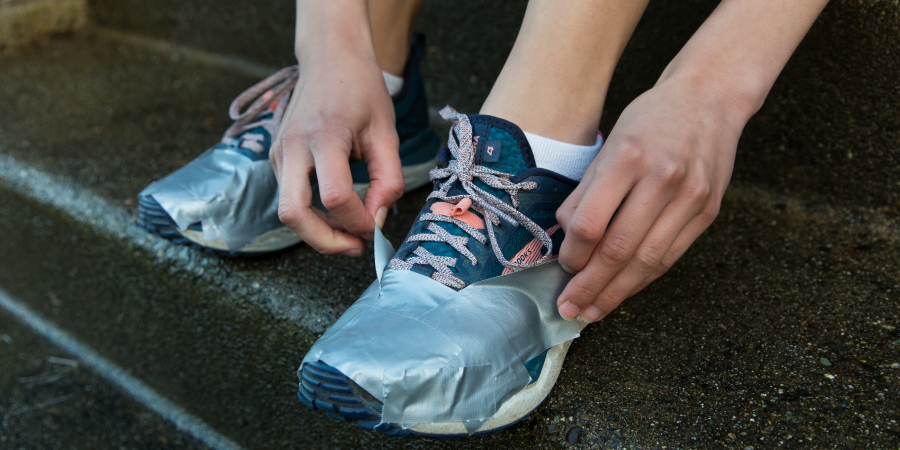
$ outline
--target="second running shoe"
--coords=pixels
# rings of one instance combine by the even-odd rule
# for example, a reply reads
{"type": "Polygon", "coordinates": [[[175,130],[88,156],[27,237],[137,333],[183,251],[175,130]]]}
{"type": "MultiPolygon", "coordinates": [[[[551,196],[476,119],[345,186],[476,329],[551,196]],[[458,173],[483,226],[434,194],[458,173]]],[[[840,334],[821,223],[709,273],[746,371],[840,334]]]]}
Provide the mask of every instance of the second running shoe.
{"type": "Polygon", "coordinates": [[[310,350],[299,370],[299,401],[336,419],[356,421],[358,425],[393,435],[413,434],[437,437],[491,434],[522,420],[544,400],[556,382],[570,344],[585,322],[566,322],[556,312],[556,298],[568,278],[553,260],[564,236],[556,219],[556,211],[578,182],[537,166],[524,133],[511,122],[485,115],[466,116],[446,108],[441,114],[457,122],[432,174],[435,187],[408,234],[378,280],[310,350]]]}
{"type": "MultiPolygon", "coordinates": [[[[299,243],[301,239],[281,223],[277,215],[278,187],[269,159],[269,150],[277,133],[298,77],[297,65],[280,70],[241,94],[231,104],[229,114],[235,122],[225,133],[222,140],[196,159],[169,175],[152,183],[139,194],[138,224],[147,230],[175,242],[225,256],[257,255],[280,251],[299,243]]],[[[392,98],[395,111],[397,132],[401,143],[399,150],[407,192],[429,183],[429,170],[434,167],[440,144],[438,136],[429,126],[428,108],[419,63],[424,53],[424,37],[418,34],[413,37],[409,59],[405,67],[403,90],[392,98]]],[[[363,198],[370,183],[365,162],[353,160],[351,166],[354,190],[363,198]]]]}

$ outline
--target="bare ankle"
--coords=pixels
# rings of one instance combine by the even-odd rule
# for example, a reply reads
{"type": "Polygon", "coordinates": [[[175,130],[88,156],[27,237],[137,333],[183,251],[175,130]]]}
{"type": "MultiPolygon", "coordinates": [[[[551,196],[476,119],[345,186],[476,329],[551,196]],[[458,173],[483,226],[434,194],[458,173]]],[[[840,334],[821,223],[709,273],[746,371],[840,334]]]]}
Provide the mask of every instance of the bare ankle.
{"type": "Polygon", "coordinates": [[[369,0],[368,7],[376,58],[379,66],[384,72],[401,77],[409,54],[409,47],[414,28],[423,0],[369,0]]]}

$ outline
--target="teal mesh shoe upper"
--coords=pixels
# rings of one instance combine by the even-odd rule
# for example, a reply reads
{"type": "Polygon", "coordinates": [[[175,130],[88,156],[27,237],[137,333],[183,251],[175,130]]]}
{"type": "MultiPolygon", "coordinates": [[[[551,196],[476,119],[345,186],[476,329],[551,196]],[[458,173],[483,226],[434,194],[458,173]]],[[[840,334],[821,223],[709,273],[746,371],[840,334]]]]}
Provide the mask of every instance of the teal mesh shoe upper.
{"type": "Polygon", "coordinates": [[[391,268],[410,270],[435,279],[455,289],[461,289],[470,284],[554,259],[563,237],[555,217],[556,211],[578,182],[547,170],[535,167],[533,155],[524,135],[516,125],[495,117],[479,115],[468,116],[456,115],[458,122],[454,127],[449,147],[442,150],[437,167],[433,172],[434,189],[407,236],[391,261],[391,268]],[[470,158],[472,162],[465,164],[459,158],[470,158]],[[459,130],[462,124],[468,131],[459,130]]]}

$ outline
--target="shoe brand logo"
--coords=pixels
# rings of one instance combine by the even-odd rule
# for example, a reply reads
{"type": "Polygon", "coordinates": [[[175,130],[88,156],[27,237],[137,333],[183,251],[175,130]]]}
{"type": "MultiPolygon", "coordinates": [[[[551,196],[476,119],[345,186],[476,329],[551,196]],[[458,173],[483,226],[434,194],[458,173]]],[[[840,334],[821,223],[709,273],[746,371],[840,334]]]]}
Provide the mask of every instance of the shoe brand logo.
{"type": "Polygon", "coordinates": [[[473,164],[477,164],[478,163],[479,149],[478,144],[480,136],[476,135],[477,136],[473,136],[472,140],[473,156],[472,154],[473,164]]]}
{"type": "MultiPolygon", "coordinates": [[[[513,261],[516,264],[531,264],[537,261],[542,256],[541,249],[543,245],[540,240],[534,239],[514,256],[513,261]]],[[[506,267],[501,275],[506,275],[515,272],[520,269],[513,267],[506,267]]],[[[546,230],[548,235],[553,235],[560,227],[558,224],[546,230]]]]}
{"type": "Polygon", "coordinates": [[[487,148],[488,156],[493,156],[493,153],[494,147],[489,145],[487,148]]]}
{"type": "Polygon", "coordinates": [[[518,254],[516,259],[515,262],[517,264],[521,264],[525,262],[533,253],[533,249],[531,248],[525,248],[522,253],[518,254]]]}

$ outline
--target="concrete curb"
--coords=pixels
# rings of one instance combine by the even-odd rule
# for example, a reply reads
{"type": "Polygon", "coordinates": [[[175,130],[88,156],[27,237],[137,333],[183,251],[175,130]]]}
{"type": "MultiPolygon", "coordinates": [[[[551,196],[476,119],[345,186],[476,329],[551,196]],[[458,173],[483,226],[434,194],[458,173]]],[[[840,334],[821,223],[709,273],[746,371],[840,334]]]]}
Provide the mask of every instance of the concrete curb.
{"type": "Polygon", "coordinates": [[[0,5],[0,52],[29,44],[37,40],[61,33],[76,31],[83,28],[88,22],[88,11],[87,0],[1,0],[0,5]]]}

